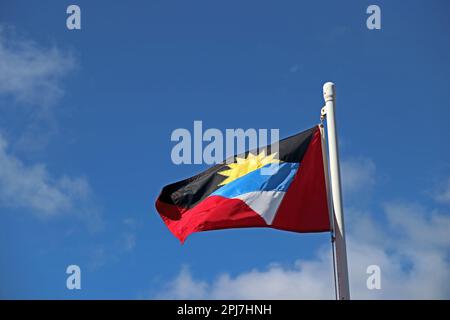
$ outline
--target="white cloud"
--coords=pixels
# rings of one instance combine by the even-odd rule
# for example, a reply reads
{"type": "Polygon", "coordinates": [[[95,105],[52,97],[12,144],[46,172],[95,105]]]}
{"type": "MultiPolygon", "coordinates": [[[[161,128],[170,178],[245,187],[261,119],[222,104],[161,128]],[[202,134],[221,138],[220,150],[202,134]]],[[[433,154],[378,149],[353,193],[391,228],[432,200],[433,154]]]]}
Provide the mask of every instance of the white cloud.
{"type": "Polygon", "coordinates": [[[122,223],[126,231],[122,233],[121,238],[121,243],[120,247],[123,253],[127,253],[133,251],[136,246],[137,243],[136,230],[138,226],[137,222],[132,218],[126,218],[122,220],[122,223]]]}
{"type": "Polygon", "coordinates": [[[437,193],[435,197],[436,201],[446,204],[450,204],[450,178],[448,178],[442,188],[437,193]]]}
{"type": "MultiPolygon", "coordinates": [[[[384,204],[382,212],[377,212],[377,220],[373,218],[374,214],[353,208],[346,208],[348,238],[347,238],[351,294],[353,299],[450,299],[450,233],[450,214],[445,214],[408,202],[392,202],[384,204]],[[366,272],[368,265],[378,265],[381,269],[381,290],[368,290],[366,284],[368,276],[366,272]]],[[[284,267],[274,264],[262,270],[252,270],[233,276],[226,274],[219,275],[214,281],[196,280],[185,266],[176,278],[170,282],[156,297],[161,298],[186,299],[334,299],[331,251],[328,244],[317,252],[315,258],[307,261],[299,260],[291,267],[284,267]]],[[[348,161],[345,171],[349,176],[350,190],[359,190],[374,182],[375,165],[368,159],[348,161]]]]}
{"type": "Polygon", "coordinates": [[[333,295],[333,291],[330,285],[332,282],[332,275],[331,254],[325,250],[321,250],[317,259],[312,261],[305,261],[299,260],[292,268],[288,268],[275,264],[270,265],[266,270],[252,270],[233,277],[227,274],[220,275],[216,280],[211,283],[204,281],[194,279],[187,267],[183,267],[178,276],[172,281],[168,285],[156,298],[175,299],[287,299],[306,298],[313,299],[326,298],[331,299],[333,295]]]}
{"type": "MultiPolygon", "coordinates": [[[[370,235],[366,237],[355,237],[351,229],[348,238],[348,251],[352,299],[422,299],[437,298],[446,299],[450,298],[450,265],[448,258],[450,247],[448,234],[440,233],[450,224],[450,216],[440,215],[428,220],[421,212],[413,212],[406,223],[391,220],[388,227],[395,230],[387,233],[364,213],[360,218],[372,220],[363,228],[371,226],[370,232],[378,235],[381,239],[373,239],[370,235]],[[382,290],[368,290],[366,286],[367,277],[366,270],[369,265],[377,265],[381,268],[382,290]],[[419,227],[427,219],[426,236],[418,236],[414,228],[419,227]],[[398,241],[398,233],[404,234],[404,241],[398,241]],[[439,230],[435,234],[427,232],[432,230],[439,230]]],[[[179,275],[164,288],[157,298],[187,299],[334,299],[332,272],[329,245],[317,252],[316,258],[309,261],[298,260],[291,269],[277,265],[270,266],[264,270],[252,270],[232,277],[227,274],[220,275],[212,282],[194,279],[188,269],[183,268],[179,275]]],[[[387,216],[397,215],[403,219],[401,209],[388,206],[387,216]]],[[[365,230],[359,230],[358,234],[363,235],[365,230]]],[[[354,227],[359,227],[357,223],[353,223],[354,227]]]]}
{"type": "MultiPolygon", "coordinates": [[[[58,101],[64,92],[61,86],[61,80],[73,69],[75,62],[71,54],[64,52],[56,47],[45,47],[33,41],[21,37],[15,32],[13,27],[0,25],[0,96],[9,98],[25,106],[36,107],[39,112],[27,112],[21,122],[23,126],[18,137],[11,139],[12,144],[9,148],[5,137],[0,134],[0,207],[16,208],[28,211],[41,218],[59,216],[63,214],[74,214],[85,219],[91,229],[98,229],[102,224],[98,210],[93,206],[91,188],[85,177],[70,177],[66,175],[55,177],[50,174],[44,163],[29,165],[14,155],[13,150],[29,151],[37,146],[44,146],[50,132],[54,130],[54,121],[51,113],[45,112],[58,101]]],[[[14,119],[24,116],[18,109],[7,109],[11,104],[3,104],[4,111],[9,110],[14,119]]]]}
{"type": "Polygon", "coordinates": [[[176,278],[167,286],[164,291],[158,294],[157,298],[162,299],[204,299],[208,296],[209,292],[209,285],[206,281],[194,280],[187,266],[183,266],[180,272],[176,278]]]}
{"type": "Polygon", "coordinates": [[[444,214],[428,210],[424,207],[417,204],[393,202],[385,205],[386,215],[391,227],[396,229],[402,232],[401,237],[405,242],[404,244],[405,250],[408,249],[408,240],[413,238],[416,245],[415,250],[421,249],[426,250],[436,248],[450,248],[450,216],[444,214]]]}
{"type": "Polygon", "coordinates": [[[66,176],[55,178],[51,176],[43,164],[27,165],[13,155],[8,153],[6,140],[0,134],[0,205],[5,207],[22,208],[28,209],[39,217],[49,217],[75,211],[88,215],[95,216],[96,212],[90,207],[89,200],[91,196],[91,189],[86,179],[82,177],[77,177],[73,178],[66,176]]]}
{"type": "Polygon", "coordinates": [[[133,250],[135,248],[136,244],[136,237],[134,234],[130,233],[125,233],[123,236],[123,249],[125,252],[129,252],[133,250]]]}
{"type": "Polygon", "coordinates": [[[450,238],[447,231],[450,223],[450,214],[440,214],[408,202],[385,203],[382,218],[386,218],[386,222],[382,224],[374,220],[371,215],[363,214],[352,221],[348,242],[351,271],[352,287],[355,298],[415,299],[426,298],[450,298],[450,264],[448,260],[450,249],[450,238]],[[382,290],[366,290],[364,281],[368,278],[365,272],[366,265],[375,264],[381,266],[382,276],[382,290]],[[358,221],[362,219],[369,219],[369,223],[362,224],[358,221]]]}
{"type": "Polygon", "coordinates": [[[55,103],[63,94],[63,90],[60,85],[60,79],[69,73],[74,68],[74,59],[70,54],[63,52],[56,47],[43,47],[32,41],[20,38],[10,29],[0,25],[0,94],[13,97],[18,102],[43,107],[47,107],[55,103]]]}
{"type": "Polygon", "coordinates": [[[359,158],[353,158],[347,159],[341,162],[342,178],[342,182],[345,195],[349,194],[354,193],[362,189],[366,190],[373,186],[375,182],[375,177],[376,169],[375,165],[371,159],[361,157],[359,158]]]}

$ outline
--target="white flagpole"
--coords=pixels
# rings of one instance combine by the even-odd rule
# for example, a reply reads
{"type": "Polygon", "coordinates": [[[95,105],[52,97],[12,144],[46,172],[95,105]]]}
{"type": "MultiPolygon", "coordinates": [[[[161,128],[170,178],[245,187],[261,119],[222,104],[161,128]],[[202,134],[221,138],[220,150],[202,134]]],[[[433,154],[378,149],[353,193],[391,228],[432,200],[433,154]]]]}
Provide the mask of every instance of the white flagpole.
{"type": "Polygon", "coordinates": [[[324,129],[323,121],[326,116],[326,107],[323,107],[321,111],[321,124],[319,125],[321,137],[321,143],[323,159],[324,172],[326,188],[327,200],[329,211],[329,215],[331,231],[331,248],[332,252],[333,274],[334,285],[335,291],[335,296],[337,300],[339,296],[338,293],[336,267],[334,235],[334,222],[333,205],[330,187],[331,187],[329,169],[328,153],[327,152],[328,148],[325,134],[324,129]]]}
{"type": "Polygon", "coordinates": [[[329,158],[329,168],[331,188],[332,204],[332,208],[330,208],[334,214],[334,232],[335,242],[336,264],[338,291],[338,300],[350,300],[347,259],[345,234],[341,186],[341,182],[338,147],[338,142],[335,115],[335,85],[331,82],[324,83],[323,90],[325,105],[324,110],[326,114],[329,158]]]}

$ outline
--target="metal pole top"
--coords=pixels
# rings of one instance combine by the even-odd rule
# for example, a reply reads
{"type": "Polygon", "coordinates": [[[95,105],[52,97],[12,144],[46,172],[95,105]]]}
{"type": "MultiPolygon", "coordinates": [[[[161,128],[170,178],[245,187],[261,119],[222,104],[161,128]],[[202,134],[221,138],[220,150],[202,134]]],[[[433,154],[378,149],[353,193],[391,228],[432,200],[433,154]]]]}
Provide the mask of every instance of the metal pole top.
{"type": "Polygon", "coordinates": [[[335,86],[333,82],[326,82],[323,86],[323,94],[324,96],[325,102],[329,101],[333,101],[335,98],[336,94],[335,90],[335,86]]]}

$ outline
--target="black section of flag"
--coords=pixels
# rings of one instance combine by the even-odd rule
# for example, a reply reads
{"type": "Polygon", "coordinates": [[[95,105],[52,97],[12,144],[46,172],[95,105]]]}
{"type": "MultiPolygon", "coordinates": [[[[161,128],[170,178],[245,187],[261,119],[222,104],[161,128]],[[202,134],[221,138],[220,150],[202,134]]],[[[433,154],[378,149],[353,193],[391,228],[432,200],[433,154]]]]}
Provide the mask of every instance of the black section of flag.
{"type": "MultiPolygon", "coordinates": [[[[162,190],[158,200],[168,204],[183,208],[191,208],[207,197],[216,190],[220,188],[219,184],[227,178],[217,173],[227,169],[227,163],[231,163],[234,161],[228,161],[223,163],[216,165],[197,175],[187,179],[165,186],[162,190]]],[[[315,127],[279,141],[279,155],[278,159],[284,162],[301,162],[305,154],[314,133],[318,128],[316,125],[315,127]]],[[[265,150],[266,154],[270,154],[274,144],[262,148],[249,151],[243,154],[232,157],[235,159],[238,157],[245,158],[249,152],[255,154],[265,150]]]]}

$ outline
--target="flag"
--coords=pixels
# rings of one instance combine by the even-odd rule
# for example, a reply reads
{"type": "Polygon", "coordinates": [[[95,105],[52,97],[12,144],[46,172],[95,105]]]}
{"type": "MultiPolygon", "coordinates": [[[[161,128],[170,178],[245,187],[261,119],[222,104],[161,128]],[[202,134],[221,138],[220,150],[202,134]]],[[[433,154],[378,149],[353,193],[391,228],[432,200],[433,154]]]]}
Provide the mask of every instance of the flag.
{"type": "Polygon", "coordinates": [[[321,232],[330,230],[330,226],[320,131],[320,127],[316,126],[308,130],[279,141],[278,152],[271,152],[277,148],[273,145],[245,152],[190,178],[165,186],[162,190],[156,202],[156,209],[171,232],[183,243],[190,233],[210,230],[252,227],[265,227],[296,232],[321,232]],[[274,169],[272,173],[266,174],[277,164],[278,170],[274,169]]]}

